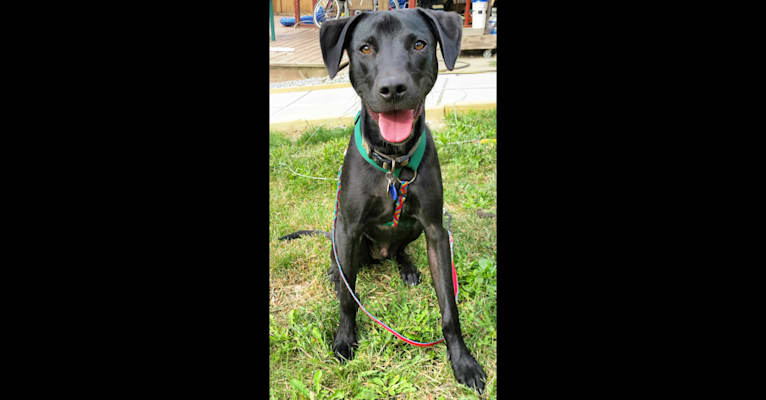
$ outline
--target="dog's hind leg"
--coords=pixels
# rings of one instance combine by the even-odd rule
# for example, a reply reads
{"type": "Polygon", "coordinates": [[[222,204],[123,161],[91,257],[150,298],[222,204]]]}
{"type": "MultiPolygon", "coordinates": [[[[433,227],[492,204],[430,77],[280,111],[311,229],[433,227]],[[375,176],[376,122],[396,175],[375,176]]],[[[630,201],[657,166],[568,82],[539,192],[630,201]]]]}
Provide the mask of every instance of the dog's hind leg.
{"type": "MultiPolygon", "coordinates": [[[[339,289],[347,290],[342,282],[341,283],[339,272],[332,247],[330,249],[330,265],[327,271],[328,278],[335,286],[336,294],[339,289]]],[[[370,254],[370,244],[369,239],[363,237],[360,244],[359,254],[360,260],[360,266],[379,263],[380,261],[372,258],[370,254]]]]}
{"type": "Polygon", "coordinates": [[[412,286],[417,286],[420,282],[420,274],[417,268],[411,261],[411,260],[404,250],[403,246],[397,253],[395,257],[395,261],[396,261],[399,269],[400,275],[405,284],[412,286]]]}

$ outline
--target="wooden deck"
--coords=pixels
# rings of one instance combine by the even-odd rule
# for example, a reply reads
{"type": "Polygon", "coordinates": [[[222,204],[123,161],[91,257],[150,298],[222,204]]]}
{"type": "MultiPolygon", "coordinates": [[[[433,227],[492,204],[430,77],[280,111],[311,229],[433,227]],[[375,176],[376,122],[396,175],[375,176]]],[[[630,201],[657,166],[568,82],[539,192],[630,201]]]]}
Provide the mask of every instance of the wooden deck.
{"type": "Polygon", "coordinates": [[[483,30],[468,28],[464,28],[461,44],[461,50],[479,50],[496,49],[497,45],[497,35],[483,34],[483,30]]]}
{"type": "MultiPolygon", "coordinates": [[[[275,16],[275,31],[276,41],[270,41],[270,48],[290,48],[295,50],[290,52],[272,51],[269,52],[269,61],[270,67],[325,68],[322,57],[319,41],[319,29],[312,26],[302,26],[297,28],[291,27],[286,27],[280,24],[279,19],[283,16],[275,16]]],[[[348,61],[345,51],[341,62],[348,61]]]]}
{"type": "MultiPolygon", "coordinates": [[[[275,24],[276,40],[269,42],[271,48],[289,48],[294,50],[289,52],[269,51],[269,63],[271,68],[325,68],[323,61],[319,43],[319,29],[312,27],[286,27],[280,24],[278,19],[283,16],[275,16],[275,24]]],[[[484,35],[469,28],[464,28],[464,32],[461,46],[463,50],[486,49],[492,49],[496,48],[497,35],[484,35]]],[[[345,51],[341,63],[349,61],[345,51]]],[[[440,51],[437,56],[441,60],[440,51]]]]}

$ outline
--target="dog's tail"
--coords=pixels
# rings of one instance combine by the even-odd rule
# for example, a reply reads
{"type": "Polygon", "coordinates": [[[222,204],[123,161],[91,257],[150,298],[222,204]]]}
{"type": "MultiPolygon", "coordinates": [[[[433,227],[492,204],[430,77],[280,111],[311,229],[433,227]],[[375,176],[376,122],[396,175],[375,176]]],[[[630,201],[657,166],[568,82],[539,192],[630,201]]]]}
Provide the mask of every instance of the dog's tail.
{"type": "Polygon", "coordinates": [[[279,240],[290,240],[298,238],[305,235],[323,235],[329,239],[332,239],[330,233],[326,231],[316,230],[302,230],[280,237],[279,240]]]}

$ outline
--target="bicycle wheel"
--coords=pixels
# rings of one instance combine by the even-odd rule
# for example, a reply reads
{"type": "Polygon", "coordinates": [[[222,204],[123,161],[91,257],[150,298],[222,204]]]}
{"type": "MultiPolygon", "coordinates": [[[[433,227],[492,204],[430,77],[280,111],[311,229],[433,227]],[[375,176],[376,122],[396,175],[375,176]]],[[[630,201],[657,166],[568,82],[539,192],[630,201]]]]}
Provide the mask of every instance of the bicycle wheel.
{"type": "Polygon", "coordinates": [[[314,22],[320,28],[322,23],[327,20],[337,19],[340,15],[341,12],[339,4],[337,0],[319,0],[316,4],[313,14],[314,22]]]}
{"type": "MultiPolygon", "coordinates": [[[[388,10],[388,8],[383,8],[385,3],[381,4],[381,3],[386,0],[375,0],[374,3],[373,7],[373,11],[384,10],[388,10]]],[[[400,7],[398,1],[399,0],[388,0],[389,4],[391,8],[399,9],[400,7]]]]}

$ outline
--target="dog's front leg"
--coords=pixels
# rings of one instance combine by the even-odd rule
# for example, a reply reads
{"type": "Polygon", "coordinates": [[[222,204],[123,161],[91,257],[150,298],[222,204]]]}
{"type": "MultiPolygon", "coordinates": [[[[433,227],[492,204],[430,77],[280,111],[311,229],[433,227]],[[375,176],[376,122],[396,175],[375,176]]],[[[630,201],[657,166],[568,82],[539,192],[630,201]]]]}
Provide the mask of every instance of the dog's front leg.
{"type": "Polygon", "coordinates": [[[436,292],[442,319],[442,329],[454,374],[458,382],[465,384],[470,387],[475,387],[481,393],[485,385],[483,381],[486,377],[485,373],[465,345],[462,335],[454,292],[451,268],[449,242],[448,234],[439,221],[425,226],[429,264],[434,287],[436,292]]]}
{"type": "MultiPolygon", "coordinates": [[[[353,349],[357,346],[356,335],[356,317],[358,306],[351,295],[340,274],[336,289],[340,305],[339,320],[339,327],[334,339],[333,348],[336,357],[349,360],[353,357],[353,349]]],[[[355,294],[355,286],[357,274],[359,267],[359,245],[362,237],[357,227],[348,224],[339,219],[335,229],[335,250],[343,273],[351,289],[355,294]]],[[[332,262],[333,266],[337,268],[337,263],[333,255],[332,262]]]]}

